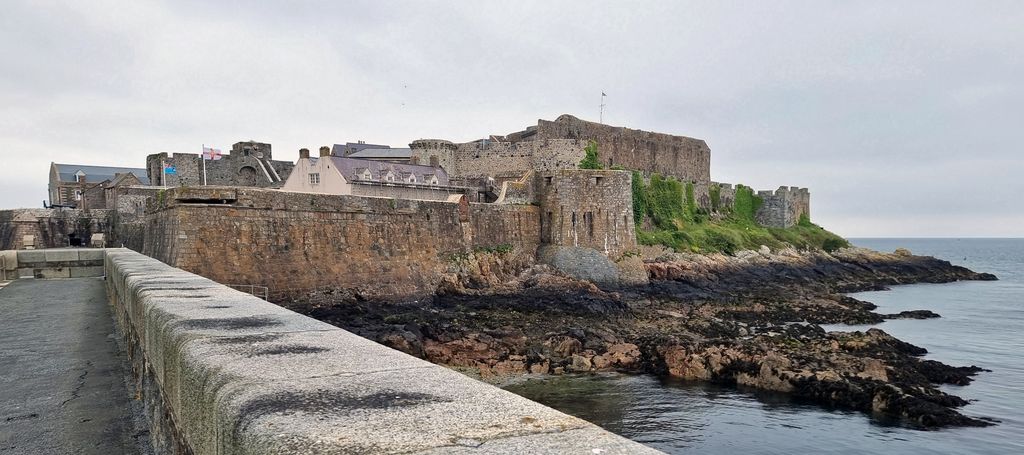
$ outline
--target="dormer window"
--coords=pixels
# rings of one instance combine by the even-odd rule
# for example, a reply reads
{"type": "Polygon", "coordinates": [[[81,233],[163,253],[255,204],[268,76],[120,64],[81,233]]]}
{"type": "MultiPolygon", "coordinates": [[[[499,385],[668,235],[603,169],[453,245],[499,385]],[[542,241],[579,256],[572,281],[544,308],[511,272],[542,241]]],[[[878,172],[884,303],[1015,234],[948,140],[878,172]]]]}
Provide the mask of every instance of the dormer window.
{"type": "Polygon", "coordinates": [[[386,171],[383,176],[383,180],[387,182],[393,182],[395,181],[395,177],[394,173],[390,171],[386,171]]]}
{"type": "Polygon", "coordinates": [[[405,181],[408,183],[417,183],[417,180],[415,174],[411,173],[410,173],[406,176],[405,181]]]}
{"type": "Polygon", "coordinates": [[[425,174],[424,177],[424,182],[431,185],[438,185],[438,179],[436,175],[432,174],[425,174]]]}
{"type": "Polygon", "coordinates": [[[79,170],[74,174],[76,182],[80,183],[84,183],[86,180],[86,175],[83,171],[79,170]]]}

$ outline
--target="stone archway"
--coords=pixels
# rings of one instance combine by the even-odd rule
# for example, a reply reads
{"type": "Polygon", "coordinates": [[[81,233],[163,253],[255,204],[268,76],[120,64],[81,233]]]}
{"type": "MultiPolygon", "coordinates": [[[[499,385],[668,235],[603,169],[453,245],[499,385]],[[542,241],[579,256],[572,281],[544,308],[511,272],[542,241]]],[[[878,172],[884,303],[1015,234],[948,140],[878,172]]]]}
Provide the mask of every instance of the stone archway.
{"type": "Polygon", "coordinates": [[[244,166],[239,169],[236,183],[240,186],[257,186],[258,180],[258,174],[255,168],[248,166],[244,166]]]}

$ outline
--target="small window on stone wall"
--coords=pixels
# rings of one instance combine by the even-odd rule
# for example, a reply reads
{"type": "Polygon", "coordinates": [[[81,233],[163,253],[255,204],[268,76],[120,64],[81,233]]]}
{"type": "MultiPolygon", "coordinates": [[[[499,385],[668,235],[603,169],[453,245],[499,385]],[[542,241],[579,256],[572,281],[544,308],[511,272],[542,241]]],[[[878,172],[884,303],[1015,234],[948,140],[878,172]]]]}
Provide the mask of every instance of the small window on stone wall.
{"type": "Polygon", "coordinates": [[[309,176],[309,183],[313,185],[316,185],[320,183],[320,174],[318,173],[310,173],[309,176]]]}
{"type": "Polygon", "coordinates": [[[551,185],[553,181],[553,178],[551,177],[546,177],[544,178],[545,182],[545,185],[551,185]]]}

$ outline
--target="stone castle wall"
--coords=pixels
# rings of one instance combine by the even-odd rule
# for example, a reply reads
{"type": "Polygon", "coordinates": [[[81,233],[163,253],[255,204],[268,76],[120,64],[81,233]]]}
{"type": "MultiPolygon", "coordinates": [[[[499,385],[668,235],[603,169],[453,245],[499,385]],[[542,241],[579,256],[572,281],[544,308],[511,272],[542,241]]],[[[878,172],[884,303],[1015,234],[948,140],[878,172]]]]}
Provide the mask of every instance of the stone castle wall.
{"type": "Polygon", "coordinates": [[[465,143],[457,144],[442,140],[428,140],[413,141],[410,145],[413,162],[436,165],[445,169],[451,178],[464,184],[490,177],[500,182],[511,179],[518,179],[530,171],[544,171],[576,168],[584,156],[584,143],[576,140],[560,139],[516,143],[490,140],[481,140],[465,143]]]}
{"type": "Polygon", "coordinates": [[[273,297],[284,299],[301,297],[316,289],[341,288],[370,298],[407,298],[430,295],[436,290],[453,257],[462,256],[478,247],[486,248],[507,244],[518,252],[534,254],[539,241],[538,208],[533,206],[507,206],[377,198],[280,192],[240,188],[196,187],[171,189],[162,201],[153,201],[148,215],[144,253],[167,263],[226,284],[248,284],[268,286],[273,297]]]}
{"type": "Polygon", "coordinates": [[[808,188],[788,187],[783,186],[774,191],[758,191],[757,195],[764,201],[756,213],[756,221],[763,226],[788,228],[797,224],[803,214],[810,218],[810,196],[808,188]]]}
{"type": "Polygon", "coordinates": [[[590,170],[565,170],[561,171],[538,172],[534,174],[534,190],[541,213],[540,234],[542,244],[592,248],[609,257],[617,257],[628,251],[634,251],[637,247],[633,217],[631,182],[631,173],[624,171],[590,170]]]}
{"type": "Polygon", "coordinates": [[[698,183],[710,182],[710,167],[711,151],[705,141],[688,137],[630,129],[585,121],[569,115],[562,115],[554,121],[540,120],[535,128],[505,136],[510,141],[544,141],[558,139],[571,139],[580,141],[584,145],[591,140],[597,143],[599,161],[607,167],[618,166],[632,170],[638,170],[646,174],[658,173],[664,176],[673,176],[680,180],[698,183]]]}
{"type": "Polygon", "coordinates": [[[96,233],[111,234],[110,211],[103,209],[92,210],[60,208],[61,209],[22,209],[0,210],[0,250],[26,249],[25,236],[33,236],[34,249],[60,248],[76,244],[84,246],[89,245],[92,235],[96,233]]]}

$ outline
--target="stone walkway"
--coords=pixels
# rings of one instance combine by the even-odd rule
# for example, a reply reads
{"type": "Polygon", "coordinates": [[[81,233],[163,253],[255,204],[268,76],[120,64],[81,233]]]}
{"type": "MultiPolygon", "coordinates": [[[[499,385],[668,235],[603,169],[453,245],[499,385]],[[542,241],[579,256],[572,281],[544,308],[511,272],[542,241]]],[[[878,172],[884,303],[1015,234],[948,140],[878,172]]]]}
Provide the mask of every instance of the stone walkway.
{"type": "Polygon", "coordinates": [[[135,400],[130,399],[125,380],[127,364],[118,346],[102,277],[52,280],[21,279],[13,281],[0,290],[0,454],[102,454],[147,453],[149,441],[135,400]]]}

